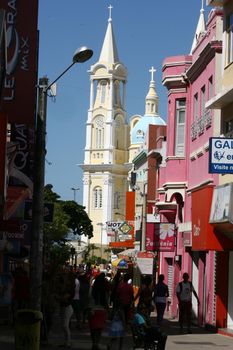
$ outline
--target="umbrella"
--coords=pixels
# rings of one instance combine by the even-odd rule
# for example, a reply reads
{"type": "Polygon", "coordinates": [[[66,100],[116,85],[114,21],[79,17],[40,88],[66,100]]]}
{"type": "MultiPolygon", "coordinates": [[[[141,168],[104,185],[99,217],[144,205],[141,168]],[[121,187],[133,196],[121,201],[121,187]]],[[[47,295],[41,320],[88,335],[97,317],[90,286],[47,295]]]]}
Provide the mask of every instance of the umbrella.
{"type": "Polygon", "coordinates": [[[128,265],[126,260],[121,258],[122,259],[117,259],[113,261],[111,262],[113,263],[111,263],[113,267],[126,268],[128,268],[128,265]]]}
{"type": "Polygon", "coordinates": [[[137,251],[134,249],[127,249],[123,251],[122,251],[119,253],[118,254],[119,257],[131,257],[131,258],[135,256],[137,251]]]}

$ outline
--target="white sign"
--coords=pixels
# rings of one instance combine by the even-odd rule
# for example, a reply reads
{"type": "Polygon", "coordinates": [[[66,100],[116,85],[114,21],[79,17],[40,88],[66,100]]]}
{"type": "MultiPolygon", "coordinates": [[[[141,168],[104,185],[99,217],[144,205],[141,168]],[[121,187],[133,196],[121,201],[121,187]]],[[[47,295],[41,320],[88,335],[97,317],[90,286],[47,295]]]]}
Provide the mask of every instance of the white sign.
{"type": "Polygon", "coordinates": [[[229,183],[227,184],[214,187],[212,202],[210,216],[210,223],[232,222],[233,222],[233,215],[232,211],[233,205],[233,199],[232,195],[233,191],[233,183],[229,183]]]}
{"type": "Polygon", "coordinates": [[[141,272],[141,274],[150,275],[154,274],[153,273],[153,258],[137,258],[137,264],[141,272]]]}
{"type": "Polygon", "coordinates": [[[211,137],[209,141],[209,173],[229,173],[227,174],[233,173],[233,139],[231,138],[211,137]]]}

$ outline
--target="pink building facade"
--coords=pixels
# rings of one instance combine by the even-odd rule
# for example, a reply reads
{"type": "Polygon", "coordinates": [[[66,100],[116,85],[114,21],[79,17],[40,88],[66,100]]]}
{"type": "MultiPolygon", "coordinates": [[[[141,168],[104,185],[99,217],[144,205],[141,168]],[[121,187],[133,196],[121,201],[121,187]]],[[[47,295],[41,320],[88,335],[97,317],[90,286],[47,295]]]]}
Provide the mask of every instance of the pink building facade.
{"type": "Polygon", "coordinates": [[[218,278],[220,257],[226,260],[227,250],[232,249],[232,241],[216,233],[213,226],[209,222],[213,189],[218,185],[219,179],[218,175],[209,173],[208,165],[209,159],[209,138],[218,135],[221,129],[219,112],[205,109],[205,104],[217,91],[217,83],[221,69],[222,37],[223,16],[221,10],[217,9],[210,12],[205,28],[196,33],[196,41],[190,55],[169,57],[164,60],[163,67],[163,83],[168,92],[167,148],[166,158],[159,170],[159,182],[157,190],[159,200],[156,204],[162,222],[167,222],[175,224],[175,233],[176,239],[175,250],[171,252],[159,251],[159,272],[164,274],[170,290],[171,302],[170,308],[171,316],[176,317],[178,313],[177,301],[175,290],[177,283],[182,280],[182,274],[188,271],[200,300],[200,306],[193,299],[194,318],[199,325],[218,327],[218,319],[224,318],[224,314],[218,313],[216,291],[219,286],[218,278]]]}

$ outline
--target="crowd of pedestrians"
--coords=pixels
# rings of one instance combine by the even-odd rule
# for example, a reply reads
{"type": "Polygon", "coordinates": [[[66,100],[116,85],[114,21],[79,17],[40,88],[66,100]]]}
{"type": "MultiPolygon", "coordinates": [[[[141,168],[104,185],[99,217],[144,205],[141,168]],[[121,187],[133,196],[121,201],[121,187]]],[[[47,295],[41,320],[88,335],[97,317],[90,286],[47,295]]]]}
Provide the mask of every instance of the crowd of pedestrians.
{"type": "MultiPolygon", "coordinates": [[[[107,320],[108,322],[108,332],[109,338],[108,349],[111,349],[113,342],[115,342],[119,350],[123,349],[124,336],[126,331],[131,332],[131,324],[138,324],[147,338],[151,340],[155,337],[160,343],[160,350],[165,349],[166,337],[161,339],[159,327],[152,327],[149,320],[154,298],[154,290],[151,277],[146,275],[142,280],[141,286],[135,296],[132,281],[132,276],[119,270],[114,273],[101,272],[97,267],[83,269],[82,265],[79,269],[65,268],[59,275],[53,285],[53,290],[50,290],[50,296],[52,296],[59,307],[60,311],[60,316],[64,337],[64,342],[63,346],[67,348],[71,346],[71,316],[75,319],[75,327],[82,329],[88,325],[92,341],[92,350],[98,350],[100,346],[102,333],[107,330],[107,320]]],[[[45,321],[52,318],[46,315],[47,311],[45,307],[44,311],[45,321]]],[[[44,327],[49,332],[51,325],[44,327]]]]}
{"type": "MultiPolygon", "coordinates": [[[[111,349],[113,342],[117,343],[118,350],[122,350],[123,346],[125,333],[137,326],[147,343],[157,340],[159,350],[165,350],[167,336],[162,332],[163,320],[169,294],[169,290],[163,274],[159,274],[156,284],[149,275],[142,276],[140,287],[135,294],[132,282],[132,276],[118,268],[114,273],[110,270],[102,273],[98,267],[79,266],[79,268],[67,266],[56,276],[46,270],[44,274],[42,293],[42,310],[43,314],[42,339],[47,339],[50,331],[55,310],[58,305],[60,312],[60,316],[64,337],[64,347],[71,347],[71,316],[76,320],[75,327],[82,329],[88,325],[92,341],[92,350],[98,350],[100,345],[103,331],[107,329],[107,320],[109,336],[108,349],[111,349]],[[151,324],[151,313],[156,310],[156,325],[151,324]]],[[[185,320],[188,333],[191,333],[192,294],[196,297],[199,305],[199,299],[189,278],[188,273],[184,273],[182,281],[178,283],[175,289],[178,301],[180,330],[182,334],[185,320]]],[[[18,309],[27,308],[29,295],[29,281],[26,272],[20,267],[14,272],[12,287],[12,297],[13,315],[18,309]]]]}

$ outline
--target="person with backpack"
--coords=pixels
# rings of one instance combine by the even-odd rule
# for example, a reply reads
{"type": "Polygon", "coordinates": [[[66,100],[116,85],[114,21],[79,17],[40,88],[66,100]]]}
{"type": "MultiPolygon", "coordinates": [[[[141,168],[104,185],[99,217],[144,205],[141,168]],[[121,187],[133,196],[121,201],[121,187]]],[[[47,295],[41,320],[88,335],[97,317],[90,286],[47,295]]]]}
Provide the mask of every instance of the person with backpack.
{"type": "Polygon", "coordinates": [[[183,281],[178,283],[177,287],[176,288],[176,294],[178,299],[179,307],[179,318],[180,332],[183,333],[183,326],[185,318],[187,323],[188,333],[192,333],[191,328],[192,303],[192,293],[193,293],[197,300],[199,306],[199,299],[197,294],[193,286],[191,281],[189,281],[189,277],[188,273],[184,273],[183,276],[183,281]]]}
{"type": "Polygon", "coordinates": [[[155,285],[153,299],[154,297],[154,302],[156,307],[157,315],[157,325],[160,327],[162,325],[164,313],[166,308],[166,305],[167,297],[169,297],[169,292],[168,287],[164,282],[164,275],[162,274],[161,273],[158,277],[158,283],[155,285]]]}

